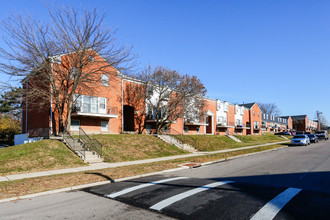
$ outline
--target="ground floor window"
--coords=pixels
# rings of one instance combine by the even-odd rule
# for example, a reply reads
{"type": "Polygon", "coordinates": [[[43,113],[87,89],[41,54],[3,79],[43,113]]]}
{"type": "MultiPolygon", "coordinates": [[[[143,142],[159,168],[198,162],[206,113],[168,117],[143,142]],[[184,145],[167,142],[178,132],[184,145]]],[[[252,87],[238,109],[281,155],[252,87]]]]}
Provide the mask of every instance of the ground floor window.
{"type": "Polygon", "coordinates": [[[166,133],[167,135],[168,131],[168,127],[167,125],[164,129],[164,133],[166,133]]]}
{"type": "Polygon", "coordinates": [[[188,127],[184,127],[185,134],[188,134],[188,127]]]}
{"type": "Polygon", "coordinates": [[[150,135],[152,127],[150,124],[146,124],[146,129],[148,134],[149,133],[150,135]]]}
{"type": "Polygon", "coordinates": [[[196,128],[197,134],[200,134],[200,127],[198,127],[196,128]]]}
{"type": "Polygon", "coordinates": [[[109,131],[109,121],[101,121],[101,131],[109,131]]]}
{"type": "Polygon", "coordinates": [[[71,124],[70,129],[72,131],[79,131],[80,125],[80,120],[71,120],[71,124]]]}

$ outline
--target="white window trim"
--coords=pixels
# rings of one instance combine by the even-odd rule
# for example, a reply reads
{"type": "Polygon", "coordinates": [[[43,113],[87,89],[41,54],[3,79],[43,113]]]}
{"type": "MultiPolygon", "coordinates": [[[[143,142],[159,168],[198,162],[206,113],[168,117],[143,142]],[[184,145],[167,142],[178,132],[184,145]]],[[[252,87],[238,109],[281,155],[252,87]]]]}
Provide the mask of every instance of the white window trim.
{"type": "Polygon", "coordinates": [[[109,75],[102,73],[101,78],[101,85],[104,86],[109,87],[109,75]],[[104,77],[107,77],[107,79],[104,79],[104,77]]]}
{"type": "Polygon", "coordinates": [[[101,121],[101,131],[106,132],[110,131],[109,130],[109,121],[101,121]],[[102,123],[107,123],[107,126],[105,127],[102,126],[102,123]]]}

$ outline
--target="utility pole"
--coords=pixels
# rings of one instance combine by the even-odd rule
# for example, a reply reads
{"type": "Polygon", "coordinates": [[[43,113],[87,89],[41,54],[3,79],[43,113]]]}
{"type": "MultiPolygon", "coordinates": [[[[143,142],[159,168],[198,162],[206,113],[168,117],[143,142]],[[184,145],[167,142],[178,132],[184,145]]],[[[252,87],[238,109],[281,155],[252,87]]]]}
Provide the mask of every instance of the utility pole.
{"type": "Polygon", "coordinates": [[[321,129],[320,126],[321,128],[320,115],[324,113],[317,111],[316,111],[318,123],[318,131],[322,130],[321,129]]]}

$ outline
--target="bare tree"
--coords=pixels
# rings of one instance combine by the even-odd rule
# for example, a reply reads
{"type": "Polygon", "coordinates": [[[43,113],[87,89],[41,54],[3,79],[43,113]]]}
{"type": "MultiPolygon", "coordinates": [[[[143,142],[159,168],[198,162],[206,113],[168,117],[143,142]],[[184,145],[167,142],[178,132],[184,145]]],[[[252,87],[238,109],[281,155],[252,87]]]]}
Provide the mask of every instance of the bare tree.
{"type": "Polygon", "coordinates": [[[167,126],[179,118],[184,118],[184,112],[190,108],[199,109],[198,113],[203,113],[202,107],[204,106],[202,99],[206,93],[206,89],[199,79],[195,76],[184,75],[180,75],[177,71],[159,66],[153,69],[150,66],[136,76],[139,79],[145,83],[146,87],[145,93],[145,98],[147,109],[147,119],[151,119],[155,120],[156,128],[156,132],[159,133],[167,126]]]}
{"type": "Polygon", "coordinates": [[[259,108],[260,106],[261,111],[267,114],[276,116],[280,116],[281,112],[278,106],[274,103],[258,103],[259,108]]]}
{"type": "Polygon", "coordinates": [[[127,47],[116,43],[115,35],[116,31],[106,26],[105,21],[105,14],[100,14],[95,10],[89,10],[69,8],[48,7],[49,21],[43,22],[30,16],[25,16],[17,15],[11,16],[2,22],[2,28],[4,36],[5,47],[0,48],[0,56],[4,61],[0,61],[0,71],[9,75],[17,77],[20,80],[24,79],[24,82],[30,84],[25,91],[31,100],[28,105],[35,105],[35,109],[42,109],[47,106],[49,107],[50,100],[52,100],[58,116],[59,127],[61,131],[69,127],[71,122],[71,112],[74,102],[74,94],[82,90],[93,92],[95,85],[94,81],[100,80],[102,72],[111,75],[115,75],[117,70],[127,70],[132,66],[128,64],[135,59],[131,52],[131,47],[127,47]]]}
{"type": "Polygon", "coordinates": [[[328,122],[324,116],[322,115],[319,116],[320,124],[320,129],[323,130],[327,130],[328,128],[328,122]]]}

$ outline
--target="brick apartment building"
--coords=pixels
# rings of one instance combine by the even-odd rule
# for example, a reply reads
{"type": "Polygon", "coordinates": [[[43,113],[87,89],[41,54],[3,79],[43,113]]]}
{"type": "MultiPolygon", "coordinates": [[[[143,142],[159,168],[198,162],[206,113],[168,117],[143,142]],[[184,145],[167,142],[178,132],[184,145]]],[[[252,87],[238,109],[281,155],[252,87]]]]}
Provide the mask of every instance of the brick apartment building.
{"type": "Polygon", "coordinates": [[[318,124],[316,121],[308,119],[308,116],[306,115],[297,115],[293,116],[285,116],[282,118],[291,117],[292,121],[292,126],[293,130],[298,131],[310,132],[313,131],[317,130],[318,126],[318,124]]]}
{"type": "MultiPolygon", "coordinates": [[[[70,132],[77,133],[81,127],[86,133],[112,133],[117,134],[125,131],[149,133],[155,132],[155,113],[146,104],[145,100],[135,99],[135,95],[146,90],[144,82],[125,76],[113,67],[109,66],[106,72],[96,74],[95,80],[90,86],[91,89],[85,90],[81,88],[77,88],[74,96],[74,105],[72,109],[70,132]]],[[[277,131],[290,130],[292,126],[290,121],[292,117],[287,118],[265,119],[257,103],[237,104],[233,104],[217,99],[204,98],[206,106],[201,118],[189,119],[179,118],[165,128],[163,132],[174,134],[214,134],[223,135],[227,134],[234,135],[261,135],[263,130],[276,132],[272,127],[276,127],[277,131]]],[[[38,87],[38,78],[36,74],[32,74],[23,81],[23,88],[27,91],[23,99],[22,124],[22,133],[29,133],[30,137],[37,136],[49,136],[52,131],[59,130],[58,124],[59,116],[54,103],[50,97],[45,107],[37,107],[33,105],[34,99],[28,95],[28,91],[33,87],[38,87]]],[[[61,60],[65,60],[65,55],[60,55],[52,65],[62,65],[61,60]]],[[[312,127],[314,123],[310,123],[302,126],[306,128],[312,127]]],[[[93,60],[103,59],[95,54],[93,60]]],[[[42,89],[52,89],[49,85],[42,89]]],[[[305,121],[308,121],[307,115],[305,121]]],[[[301,124],[296,123],[297,126],[301,124]]]]}
{"type": "Polygon", "coordinates": [[[273,133],[285,131],[292,131],[293,129],[292,124],[292,120],[290,116],[284,116],[279,117],[272,115],[264,113],[262,113],[262,130],[264,131],[273,133]]]}

